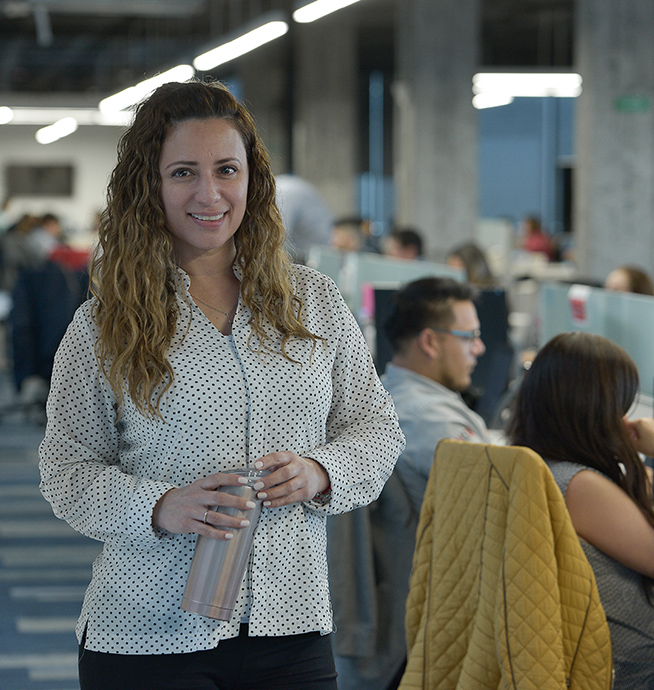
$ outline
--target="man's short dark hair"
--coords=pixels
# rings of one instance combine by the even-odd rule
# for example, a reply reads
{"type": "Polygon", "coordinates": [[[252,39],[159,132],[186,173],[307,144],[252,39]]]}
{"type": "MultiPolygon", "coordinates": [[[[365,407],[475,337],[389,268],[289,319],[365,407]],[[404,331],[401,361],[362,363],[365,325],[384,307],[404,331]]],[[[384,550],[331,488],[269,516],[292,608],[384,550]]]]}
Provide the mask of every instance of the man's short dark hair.
{"type": "Polygon", "coordinates": [[[405,229],[396,229],[392,231],[391,236],[393,238],[397,241],[399,245],[405,248],[408,247],[415,247],[418,256],[423,256],[423,240],[421,235],[416,230],[409,228],[405,229]]]}
{"type": "Polygon", "coordinates": [[[396,293],[391,314],[384,324],[384,330],[394,352],[401,350],[404,343],[416,336],[425,328],[449,328],[455,319],[452,309],[453,302],[462,301],[472,301],[475,297],[475,292],[470,286],[450,278],[440,277],[427,277],[409,283],[396,293]]]}

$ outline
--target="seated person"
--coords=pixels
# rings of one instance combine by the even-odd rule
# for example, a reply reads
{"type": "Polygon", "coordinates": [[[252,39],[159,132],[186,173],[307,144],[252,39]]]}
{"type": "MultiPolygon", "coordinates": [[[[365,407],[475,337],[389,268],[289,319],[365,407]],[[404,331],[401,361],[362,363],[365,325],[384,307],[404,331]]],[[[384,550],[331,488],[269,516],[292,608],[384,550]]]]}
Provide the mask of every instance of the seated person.
{"type": "Polygon", "coordinates": [[[381,380],[392,395],[401,426],[407,439],[407,445],[396,466],[396,471],[411,499],[415,509],[419,513],[436,446],[443,437],[478,442],[490,442],[484,420],[466,405],[460,393],[469,387],[477,359],[486,351],[479,330],[479,323],[471,288],[452,279],[430,277],[416,280],[397,292],[393,310],[383,327],[394,353],[381,380]]]}
{"type": "Polygon", "coordinates": [[[394,307],[384,327],[395,353],[382,380],[392,396],[408,444],[378,500],[345,516],[330,516],[328,539],[329,569],[333,585],[333,606],[337,630],[333,639],[339,690],[395,690],[399,685],[406,659],[404,620],[417,524],[423,497],[437,444],[443,438],[455,438],[488,443],[487,431],[483,420],[466,406],[458,392],[469,386],[471,372],[484,347],[479,335],[479,323],[473,302],[471,288],[448,278],[425,278],[409,284],[397,293],[394,307]]]}
{"type": "Polygon", "coordinates": [[[41,219],[40,224],[29,233],[27,240],[32,250],[41,261],[47,260],[52,252],[60,246],[63,242],[63,228],[58,217],[51,213],[46,213],[41,219]]]}
{"type": "Polygon", "coordinates": [[[331,247],[342,251],[355,252],[379,253],[379,249],[378,244],[379,238],[373,234],[373,224],[367,219],[355,216],[356,217],[343,217],[336,220],[332,229],[331,242],[331,247]]]}
{"type": "Polygon", "coordinates": [[[654,295],[654,285],[651,279],[647,273],[641,269],[634,266],[626,265],[622,265],[610,272],[605,282],[604,287],[609,290],[639,294],[650,295],[654,295]]]}
{"type": "Polygon", "coordinates": [[[550,340],[536,356],[519,389],[507,434],[512,444],[530,447],[547,462],[564,497],[576,531],[594,572],[611,633],[616,690],[654,688],[654,588],[654,515],[651,480],[638,453],[654,454],[654,419],[627,421],[625,417],[639,392],[637,367],[624,350],[605,338],[587,333],[563,333],[550,340]]]}
{"type": "Polygon", "coordinates": [[[387,239],[385,247],[385,254],[390,257],[414,260],[423,258],[423,241],[422,237],[417,231],[408,228],[406,229],[394,229],[387,239]]]}
{"type": "Polygon", "coordinates": [[[364,238],[362,228],[363,220],[356,218],[343,218],[336,221],[332,229],[331,240],[330,244],[335,249],[342,251],[350,251],[357,252],[363,250],[364,238]]]}
{"type": "Polygon", "coordinates": [[[543,230],[540,219],[536,216],[526,216],[522,222],[523,230],[522,249],[529,252],[544,254],[550,262],[556,259],[556,248],[552,237],[543,230]]]}
{"type": "Polygon", "coordinates": [[[471,285],[489,286],[495,284],[495,279],[491,270],[490,266],[484,253],[479,246],[472,242],[467,242],[452,249],[448,255],[446,261],[449,266],[465,269],[466,275],[466,281],[471,285]]]}

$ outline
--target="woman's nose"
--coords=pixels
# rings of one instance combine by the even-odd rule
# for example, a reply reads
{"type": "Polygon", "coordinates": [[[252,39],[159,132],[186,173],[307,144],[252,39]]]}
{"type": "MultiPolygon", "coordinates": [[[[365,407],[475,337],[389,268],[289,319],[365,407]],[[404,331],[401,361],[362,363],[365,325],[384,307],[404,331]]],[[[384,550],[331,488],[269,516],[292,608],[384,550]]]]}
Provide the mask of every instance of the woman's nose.
{"type": "Polygon", "coordinates": [[[207,175],[199,177],[196,193],[197,200],[207,206],[212,204],[221,198],[219,181],[212,175],[207,175]]]}

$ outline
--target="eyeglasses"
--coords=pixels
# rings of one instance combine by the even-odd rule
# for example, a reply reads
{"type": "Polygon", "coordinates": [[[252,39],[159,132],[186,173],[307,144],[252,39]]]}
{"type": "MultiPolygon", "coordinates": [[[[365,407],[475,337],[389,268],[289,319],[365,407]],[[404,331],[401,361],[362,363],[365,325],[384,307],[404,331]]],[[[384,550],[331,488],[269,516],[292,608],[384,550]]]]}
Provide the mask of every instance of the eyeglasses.
{"type": "Polygon", "coordinates": [[[481,329],[469,330],[471,331],[453,329],[435,328],[431,329],[436,332],[446,333],[462,339],[468,342],[472,342],[473,341],[481,338],[481,329]]]}

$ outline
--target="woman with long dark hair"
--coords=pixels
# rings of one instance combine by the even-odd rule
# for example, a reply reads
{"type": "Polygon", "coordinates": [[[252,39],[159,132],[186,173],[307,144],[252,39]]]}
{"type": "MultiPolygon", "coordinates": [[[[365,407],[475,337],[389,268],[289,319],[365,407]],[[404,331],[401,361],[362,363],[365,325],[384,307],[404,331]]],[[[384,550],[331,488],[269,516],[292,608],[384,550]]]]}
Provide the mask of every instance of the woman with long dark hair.
{"type": "Polygon", "coordinates": [[[615,690],[654,688],[654,608],[652,604],[654,573],[654,515],[651,478],[639,454],[654,455],[654,419],[626,420],[638,393],[639,381],[636,365],[622,348],[605,338],[587,333],[563,333],[550,340],[536,356],[519,389],[507,433],[511,444],[530,447],[545,459],[563,493],[575,528],[594,571],[611,632],[615,671],[615,690]]]}

